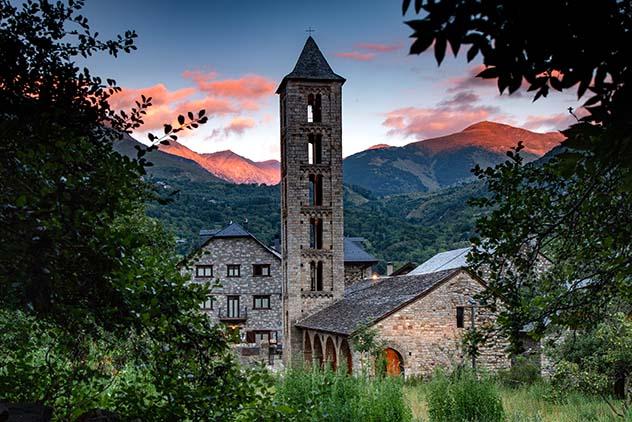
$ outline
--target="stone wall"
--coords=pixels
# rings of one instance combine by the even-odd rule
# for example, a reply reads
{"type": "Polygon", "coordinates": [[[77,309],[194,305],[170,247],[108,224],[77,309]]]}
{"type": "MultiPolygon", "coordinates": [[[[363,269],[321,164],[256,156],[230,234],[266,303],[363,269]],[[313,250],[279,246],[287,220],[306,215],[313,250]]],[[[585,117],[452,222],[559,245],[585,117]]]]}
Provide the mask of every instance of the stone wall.
{"type": "Polygon", "coordinates": [[[196,262],[190,263],[193,271],[192,282],[219,282],[221,286],[212,288],[214,303],[212,310],[205,310],[212,319],[217,322],[223,321],[230,325],[238,325],[242,332],[258,330],[276,332],[278,343],[283,342],[282,301],[282,283],[281,262],[280,258],[264,247],[251,237],[241,237],[237,238],[220,238],[212,239],[204,246],[204,251],[196,262]],[[240,313],[246,319],[230,321],[226,319],[227,313],[227,296],[240,296],[240,313]],[[253,309],[253,299],[254,295],[270,295],[270,309],[253,309]],[[213,265],[213,276],[209,278],[195,277],[195,265],[213,265]],[[253,264],[270,264],[270,276],[253,276],[253,264]],[[240,264],[240,277],[227,277],[227,265],[240,264]]]}
{"type": "MultiPolygon", "coordinates": [[[[398,351],[403,358],[406,375],[430,375],[436,367],[451,368],[461,364],[470,365],[470,360],[462,355],[462,336],[471,325],[471,309],[467,301],[484,288],[481,284],[466,272],[462,271],[454,277],[436,288],[425,296],[392,314],[375,325],[386,345],[398,351]],[[464,306],[464,328],[457,328],[456,319],[456,306],[464,306]]],[[[493,371],[511,366],[510,361],[505,352],[508,342],[495,335],[486,342],[476,363],[478,367],[493,371]]],[[[488,309],[478,307],[476,311],[475,324],[477,328],[487,327],[494,324],[495,317],[488,309]]]]}
{"type": "MultiPolygon", "coordinates": [[[[374,325],[378,332],[380,341],[400,354],[403,364],[405,376],[429,376],[438,367],[450,370],[460,365],[471,366],[471,360],[462,354],[462,336],[471,325],[471,313],[468,300],[483,289],[482,285],[467,272],[462,271],[451,279],[440,285],[423,297],[395,312],[374,325]],[[464,328],[457,328],[456,319],[456,306],[465,306],[464,328]]],[[[371,372],[372,368],[366,368],[367,362],[363,362],[359,353],[353,351],[352,340],[343,335],[306,329],[303,334],[304,360],[320,365],[332,360],[326,356],[325,346],[329,341],[335,346],[337,366],[350,362],[354,374],[364,370],[371,372]],[[350,358],[344,349],[345,341],[352,352],[350,358]]],[[[477,367],[492,371],[507,368],[512,364],[505,351],[509,343],[495,334],[486,342],[476,363],[477,367]]],[[[475,326],[480,328],[494,324],[495,317],[487,308],[476,308],[475,326]]]]}
{"type": "Polygon", "coordinates": [[[284,279],[283,310],[286,322],[284,330],[287,337],[284,347],[284,358],[290,358],[296,353],[301,354],[302,334],[294,325],[297,321],[318,310],[342,296],[344,287],[343,243],[342,149],[341,107],[342,95],[342,82],[288,80],[280,94],[281,140],[281,230],[284,279]],[[310,94],[321,95],[322,122],[307,122],[307,101],[310,94]],[[309,203],[309,174],[319,175],[322,180],[322,205],[314,206],[309,203]],[[316,249],[310,247],[310,222],[312,218],[321,219],[323,231],[322,248],[316,249]],[[320,163],[309,163],[308,154],[309,135],[321,136],[322,158],[320,163]],[[312,262],[322,262],[323,291],[311,292],[310,263],[312,262]]]}
{"type": "Polygon", "coordinates": [[[344,272],[345,286],[348,286],[358,281],[371,277],[372,273],[372,267],[364,263],[344,263],[344,272]]]}

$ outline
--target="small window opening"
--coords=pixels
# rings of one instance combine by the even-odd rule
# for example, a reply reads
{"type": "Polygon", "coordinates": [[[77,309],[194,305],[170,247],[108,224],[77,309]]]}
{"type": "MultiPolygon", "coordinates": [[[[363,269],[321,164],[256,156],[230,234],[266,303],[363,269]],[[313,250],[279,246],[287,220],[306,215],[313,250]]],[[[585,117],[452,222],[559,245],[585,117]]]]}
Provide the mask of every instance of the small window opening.
{"type": "Polygon", "coordinates": [[[312,261],[310,264],[310,268],[311,290],[314,291],[323,291],[323,263],[320,261],[316,262],[312,261]]]}
{"type": "Polygon", "coordinates": [[[322,161],[322,135],[318,134],[308,134],[308,164],[320,164],[322,161]]]}
{"type": "Polygon", "coordinates": [[[321,175],[315,175],[311,174],[313,175],[309,175],[309,206],[321,206],[322,204],[323,189],[323,185],[322,181],[323,179],[321,175]]]}
{"type": "Polygon", "coordinates": [[[317,218],[310,218],[310,248],[315,249],[322,249],[323,231],[322,220],[317,218]]]}
{"type": "Polygon", "coordinates": [[[314,122],[314,113],[313,115],[314,109],[314,97],[313,93],[308,95],[307,114],[307,122],[310,123],[314,122]]]}
{"type": "Polygon", "coordinates": [[[464,307],[462,306],[457,306],[456,309],[456,322],[457,328],[463,328],[464,326],[464,307]]]}

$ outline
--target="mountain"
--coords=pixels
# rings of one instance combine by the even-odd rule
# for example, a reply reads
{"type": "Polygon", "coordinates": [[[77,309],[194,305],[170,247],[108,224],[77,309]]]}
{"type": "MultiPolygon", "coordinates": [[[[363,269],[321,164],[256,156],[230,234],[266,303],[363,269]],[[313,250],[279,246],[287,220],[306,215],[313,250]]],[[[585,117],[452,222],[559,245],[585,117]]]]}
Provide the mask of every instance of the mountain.
{"type": "Polygon", "coordinates": [[[538,133],[504,124],[485,121],[470,126],[460,132],[436,138],[416,142],[400,147],[389,147],[373,148],[347,157],[344,161],[344,183],[370,190],[379,195],[387,195],[414,192],[428,192],[472,179],[471,169],[477,164],[483,167],[493,166],[506,160],[506,152],[521,140],[525,146],[521,153],[527,161],[535,160],[557,146],[565,138],[560,132],[538,133]]]}
{"type": "Polygon", "coordinates": [[[210,153],[198,153],[177,142],[172,142],[168,145],[161,145],[160,150],[166,153],[192,160],[217,177],[226,181],[239,184],[259,184],[274,185],[280,182],[280,163],[276,160],[271,160],[259,162],[252,161],[229,150],[210,153]]]}
{"type": "MultiPolygon", "coordinates": [[[[159,150],[150,152],[144,156],[153,165],[146,168],[148,174],[155,177],[162,178],[168,178],[183,179],[201,182],[225,182],[210,173],[194,161],[186,158],[168,154],[159,150]]],[[[114,149],[120,154],[134,159],[137,155],[137,147],[145,148],[146,146],[137,141],[127,134],[122,140],[115,142],[114,149]]]]}

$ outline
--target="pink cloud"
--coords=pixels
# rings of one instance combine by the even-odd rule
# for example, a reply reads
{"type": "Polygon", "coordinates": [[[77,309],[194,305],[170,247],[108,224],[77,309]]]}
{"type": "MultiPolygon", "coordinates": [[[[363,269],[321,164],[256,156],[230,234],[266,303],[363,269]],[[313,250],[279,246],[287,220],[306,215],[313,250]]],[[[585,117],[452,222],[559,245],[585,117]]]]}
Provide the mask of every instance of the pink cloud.
{"type": "Polygon", "coordinates": [[[582,118],[588,114],[587,110],[583,108],[578,108],[574,113],[576,117],[567,112],[550,115],[529,115],[526,120],[522,125],[523,128],[531,130],[543,131],[548,130],[562,130],[566,129],[576,122],[577,124],[577,118],[582,118]]]}
{"type": "Polygon", "coordinates": [[[227,135],[232,133],[240,135],[244,133],[248,129],[255,127],[255,122],[252,118],[244,117],[236,116],[238,117],[233,118],[229,124],[224,129],[224,133],[227,135]]]}
{"type": "Polygon", "coordinates": [[[508,117],[503,115],[497,107],[479,105],[479,96],[470,91],[456,94],[452,97],[438,103],[436,107],[404,107],[386,113],[385,119],[382,123],[388,130],[387,134],[408,137],[413,137],[419,140],[440,136],[459,131],[472,124],[483,120],[500,119],[508,120],[508,117]]]}
{"type": "Polygon", "coordinates": [[[213,95],[243,99],[258,99],[266,96],[273,95],[276,86],[275,82],[260,75],[246,75],[238,79],[234,79],[216,80],[217,76],[216,72],[203,73],[199,71],[185,71],[182,75],[186,78],[193,80],[196,84],[199,90],[213,95]]]}
{"type": "Polygon", "coordinates": [[[173,91],[169,91],[164,84],[160,83],[149,87],[137,89],[126,88],[110,97],[109,102],[110,106],[114,109],[121,109],[133,106],[135,101],[140,100],[142,94],[152,98],[152,103],[154,107],[159,107],[173,102],[180,101],[192,95],[196,92],[196,88],[185,88],[173,91]]]}
{"type": "Polygon", "coordinates": [[[352,52],[344,52],[336,53],[334,54],[338,57],[345,58],[357,61],[361,61],[365,62],[373,60],[375,58],[375,54],[373,53],[363,53],[355,51],[350,51],[352,52]]]}
{"type": "Polygon", "coordinates": [[[466,76],[456,77],[448,79],[446,83],[449,87],[447,92],[455,92],[463,90],[469,90],[473,88],[478,88],[483,87],[488,88],[497,86],[497,81],[494,79],[488,79],[478,78],[475,76],[485,69],[485,65],[477,65],[470,68],[466,76]]]}
{"type": "Polygon", "coordinates": [[[390,52],[398,50],[402,48],[402,44],[399,43],[395,44],[371,43],[361,43],[356,45],[356,48],[360,49],[367,50],[379,53],[383,53],[390,52]]]}

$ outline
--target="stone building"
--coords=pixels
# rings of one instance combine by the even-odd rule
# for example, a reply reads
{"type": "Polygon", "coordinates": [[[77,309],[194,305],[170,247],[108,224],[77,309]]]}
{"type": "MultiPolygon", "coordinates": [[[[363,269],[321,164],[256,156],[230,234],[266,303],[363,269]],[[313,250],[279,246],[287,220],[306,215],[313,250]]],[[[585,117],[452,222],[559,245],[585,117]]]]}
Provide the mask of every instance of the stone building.
{"type": "Polygon", "coordinates": [[[202,306],[203,311],[207,313],[213,321],[224,324],[240,332],[242,343],[281,343],[283,339],[281,307],[282,291],[281,257],[278,252],[267,246],[238,224],[233,223],[220,230],[203,230],[200,234],[205,241],[189,263],[193,272],[191,281],[218,283],[212,290],[212,294],[202,306]]]}
{"type": "Polygon", "coordinates": [[[284,360],[290,359],[296,352],[300,354],[302,347],[302,332],[295,326],[296,321],[321,309],[325,306],[342,297],[344,290],[342,159],[342,89],[345,79],[334,73],[310,35],[292,72],[285,76],[277,90],[280,97],[281,167],[281,234],[283,270],[284,360]]]}
{"type": "MultiPolygon", "coordinates": [[[[470,365],[470,361],[463,356],[461,344],[463,334],[472,324],[473,297],[484,288],[478,277],[463,269],[452,269],[413,276],[409,275],[368,280],[356,284],[346,290],[343,298],[330,306],[298,322],[298,326],[303,329],[303,352],[305,361],[321,365],[325,362],[334,367],[341,366],[352,372],[360,367],[360,355],[352,349],[353,335],[366,326],[374,328],[384,346],[388,374],[429,375],[438,367],[451,368],[461,365],[470,365]]],[[[510,363],[504,351],[507,344],[503,339],[494,338],[486,342],[476,363],[477,367],[493,370],[507,367],[510,363]]],[[[474,326],[481,328],[493,323],[494,316],[485,308],[474,308],[474,326]]]]}
{"type": "MultiPolygon", "coordinates": [[[[363,256],[356,261],[346,259],[357,246],[363,252],[360,239],[343,237],[342,166],[342,89],[345,79],[333,72],[313,39],[309,36],[292,72],[284,77],[277,91],[280,97],[282,280],[283,291],[284,357],[285,362],[327,363],[333,366],[343,365],[351,372],[358,367],[360,355],[353,351],[353,335],[366,326],[376,329],[385,346],[388,372],[392,374],[420,375],[430,373],[437,366],[450,366],[463,364],[461,338],[467,326],[486,326],[494,323],[494,316],[486,309],[475,309],[473,296],[484,288],[482,282],[466,269],[456,268],[413,275],[382,278],[370,277],[371,257],[363,256]]],[[[505,344],[502,339],[494,339],[486,345],[477,365],[494,370],[510,363],[503,352],[505,344]]]]}

